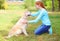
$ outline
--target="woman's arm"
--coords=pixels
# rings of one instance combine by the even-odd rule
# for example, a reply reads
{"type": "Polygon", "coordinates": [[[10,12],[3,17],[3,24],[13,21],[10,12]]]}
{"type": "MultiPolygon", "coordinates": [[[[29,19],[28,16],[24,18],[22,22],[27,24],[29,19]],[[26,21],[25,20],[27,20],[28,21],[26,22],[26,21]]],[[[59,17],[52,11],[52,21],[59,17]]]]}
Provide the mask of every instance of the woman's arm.
{"type": "Polygon", "coordinates": [[[37,23],[41,18],[43,14],[43,11],[42,11],[35,20],[28,21],[28,23],[37,23]]]}
{"type": "Polygon", "coordinates": [[[40,9],[39,11],[33,14],[30,15],[32,16],[36,16],[40,13],[40,9]]]}

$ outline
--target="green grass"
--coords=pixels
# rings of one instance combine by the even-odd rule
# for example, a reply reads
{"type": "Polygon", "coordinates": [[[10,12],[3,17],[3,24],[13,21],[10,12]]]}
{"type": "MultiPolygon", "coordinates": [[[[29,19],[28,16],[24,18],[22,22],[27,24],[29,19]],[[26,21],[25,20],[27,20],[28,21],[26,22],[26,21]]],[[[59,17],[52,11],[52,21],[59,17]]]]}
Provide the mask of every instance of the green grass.
{"type": "Polygon", "coordinates": [[[8,10],[20,10],[25,8],[24,5],[25,4],[19,5],[14,5],[12,4],[8,6],[8,10]]]}
{"type": "MultiPolygon", "coordinates": [[[[29,35],[27,38],[24,34],[23,34],[17,37],[14,36],[8,39],[4,39],[3,37],[8,34],[8,33],[11,28],[17,21],[20,17],[22,15],[18,14],[0,14],[0,41],[60,41],[60,14],[54,14],[56,13],[52,14],[49,14],[50,19],[52,23],[53,33],[53,35],[45,34],[47,33],[40,35],[34,35],[34,31],[37,27],[38,26],[42,23],[41,22],[34,24],[29,24],[27,30],[27,31],[29,35]]],[[[35,16],[34,18],[30,17],[29,16],[29,20],[35,19],[35,16]]]]}

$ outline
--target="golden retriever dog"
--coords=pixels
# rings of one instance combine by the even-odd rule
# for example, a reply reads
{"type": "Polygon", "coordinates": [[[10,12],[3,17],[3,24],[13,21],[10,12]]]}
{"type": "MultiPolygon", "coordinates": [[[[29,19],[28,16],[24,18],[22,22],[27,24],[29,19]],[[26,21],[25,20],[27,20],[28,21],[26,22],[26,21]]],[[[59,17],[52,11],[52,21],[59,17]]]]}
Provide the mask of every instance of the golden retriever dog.
{"type": "Polygon", "coordinates": [[[27,21],[27,18],[30,14],[30,12],[26,13],[26,11],[24,14],[17,22],[12,28],[9,33],[5,38],[9,38],[13,36],[17,36],[22,33],[24,33],[27,37],[28,35],[26,29],[26,28],[28,24],[27,23],[23,23],[23,21],[27,21]]]}

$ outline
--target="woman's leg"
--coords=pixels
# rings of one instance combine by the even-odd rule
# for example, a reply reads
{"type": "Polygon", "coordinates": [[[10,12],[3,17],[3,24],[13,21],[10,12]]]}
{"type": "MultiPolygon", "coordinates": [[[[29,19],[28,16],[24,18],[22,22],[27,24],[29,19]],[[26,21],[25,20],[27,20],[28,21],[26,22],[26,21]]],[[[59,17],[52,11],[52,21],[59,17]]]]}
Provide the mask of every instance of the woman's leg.
{"type": "Polygon", "coordinates": [[[35,31],[34,33],[37,35],[44,34],[42,33],[48,32],[48,31],[50,27],[51,26],[47,26],[43,24],[44,25],[39,26],[35,31]]]}

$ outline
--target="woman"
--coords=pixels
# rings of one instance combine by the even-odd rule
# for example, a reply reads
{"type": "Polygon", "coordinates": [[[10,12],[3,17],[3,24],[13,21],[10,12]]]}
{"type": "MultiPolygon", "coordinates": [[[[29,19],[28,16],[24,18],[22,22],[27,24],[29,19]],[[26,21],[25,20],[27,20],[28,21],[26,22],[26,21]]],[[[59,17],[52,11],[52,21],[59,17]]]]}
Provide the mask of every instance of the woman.
{"type": "MultiPolygon", "coordinates": [[[[37,28],[34,33],[37,35],[44,34],[42,33],[49,32],[49,34],[53,34],[52,33],[51,23],[49,19],[48,13],[45,8],[42,2],[38,1],[35,3],[35,5],[38,10],[35,14],[31,14],[31,16],[36,16],[38,17],[34,20],[28,21],[28,23],[36,23],[41,20],[42,21],[42,25],[37,28]]],[[[28,13],[28,12],[27,11],[27,13],[28,13]]],[[[26,22],[25,21],[25,23],[26,23],[26,22]]]]}

